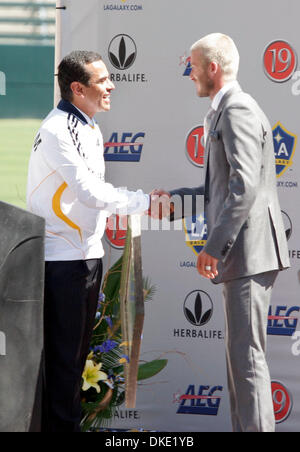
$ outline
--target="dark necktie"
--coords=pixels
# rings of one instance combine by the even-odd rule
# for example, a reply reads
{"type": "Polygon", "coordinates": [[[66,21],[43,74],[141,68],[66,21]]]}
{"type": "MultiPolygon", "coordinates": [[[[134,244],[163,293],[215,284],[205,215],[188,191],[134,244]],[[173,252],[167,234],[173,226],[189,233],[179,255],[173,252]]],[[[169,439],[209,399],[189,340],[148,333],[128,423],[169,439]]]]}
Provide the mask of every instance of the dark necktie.
{"type": "Polygon", "coordinates": [[[204,120],[204,128],[205,150],[205,191],[204,200],[206,204],[209,202],[209,179],[210,181],[209,172],[209,156],[207,138],[208,138],[211,127],[212,120],[216,111],[211,107],[210,108],[204,120]]]}
{"type": "Polygon", "coordinates": [[[204,140],[206,145],[207,136],[208,136],[211,125],[212,119],[215,113],[215,111],[211,106],[210,108],[206,115],[204,119],[204,140]]]}

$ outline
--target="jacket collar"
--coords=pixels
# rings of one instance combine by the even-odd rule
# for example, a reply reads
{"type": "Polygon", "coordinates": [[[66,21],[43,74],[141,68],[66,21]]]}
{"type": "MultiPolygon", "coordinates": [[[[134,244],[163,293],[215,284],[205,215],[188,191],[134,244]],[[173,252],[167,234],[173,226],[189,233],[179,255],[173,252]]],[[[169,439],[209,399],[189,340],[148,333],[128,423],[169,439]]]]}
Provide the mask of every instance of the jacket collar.
{"type": "Polygon", "coordinates": [[[218,109],[218,107],[221,101],[225,94],[233,88],[237,86],[238,86],[238,82],[236,80],[232,80],[234,81],[227,82],[218,92],[214,97],[211,104],[211,106],[216,112],[218,109]]]}
{"type": "Polygon", "coordinates": [[[68,101],[63,99],[59,102],[59,103],[57,107],[58,109],[68,113],[72,114],[78,118],[82,123],[87,124],[88,124],[87,120],[86,119],[76,107],[68,101]]]}
{"type": "MultiPolygon", "coordinates": [[[[213,117],[211,123],[208,133],[208,137],[215,133],[215,129],[221,116],[224,104],[230,96],[234,94],[242,91],[241,86],[237,83],[229,89],[223,96],[216,111],[215,112],[213,117]]],[[[211,140],[207,138],[206,143],[206,147],[208,147],[207,153],[208,151],[209,153],[209,145],[211,140]]]]}
{"type": "Polygon", "coordinates": [[[223,96],[219,104],[217,111],[223,110],[222,109],[226,101],[230,96],[234,94],[242,91],[241,87],[240,87],[239,83],[235,83],[234,86],[229,89],[223,96]]]}
{"type": "Polygon", "coordinates": [[[223,96],[216,111],[212,121],[210,130],[214,130],[218,122],[222,112],[223,107],[225,103],[230,96],[234,94],[242,91],[241,87],[240,87],[239,83],[235,83],[223,96]]]}

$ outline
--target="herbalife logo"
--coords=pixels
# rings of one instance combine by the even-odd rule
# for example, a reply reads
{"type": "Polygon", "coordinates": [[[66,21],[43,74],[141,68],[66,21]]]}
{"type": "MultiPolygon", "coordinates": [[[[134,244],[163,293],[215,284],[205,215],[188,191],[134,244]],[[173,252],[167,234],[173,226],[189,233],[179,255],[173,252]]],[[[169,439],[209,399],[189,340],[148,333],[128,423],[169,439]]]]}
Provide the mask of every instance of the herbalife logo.
{"type": "Polygon", "coordinates": [[[110,43],[108,51],[109,58],[111,63],[116,69],[121,70],[125,70],[131,67],[136,59],[137,51],[136,45],[133,39],[128,35],[124,34],[120,34],[115,36],[110,43]]]}
{"type": "Polygon", "coordinates": [[[111,64],[119,71],[115,73],[111,72],[110,77],[113,82],[138,83],[144,83],[148,81],[145,73],[134,73],[126,71],[127,69],[131,68],[134,63],[136,59],[137,53],[137,49],[136,45],[134,41],[129,35],[125,34],[117,34],[111,41],[109,45],[108,52],[109,59],[111,64]]]}
{"type": "Polygon", "coordinates": [[[194,290],[187,295],[184,301],[183,311],[187,321],[194,327],[188,328],[184,328],[176,326],[173,330],[173,337],[180,338],[189,338],[201,340],[224,340],[224,335],[222,330],[216,329],[212,329],[198,328],[204,326],[211,320],[213,313],[213,304],[209,295],[205,292],[201,290],[194,290]]]}
{"type": "Polygon", "coordinates": [[[184,313],[186,318],[192,325],[197,326],[202,326],[209,322],[212,316],[213,310],[213,305],[211,299],[207,293],[201,290],[197,290],[188,294],[184,302],[184,313]]]}

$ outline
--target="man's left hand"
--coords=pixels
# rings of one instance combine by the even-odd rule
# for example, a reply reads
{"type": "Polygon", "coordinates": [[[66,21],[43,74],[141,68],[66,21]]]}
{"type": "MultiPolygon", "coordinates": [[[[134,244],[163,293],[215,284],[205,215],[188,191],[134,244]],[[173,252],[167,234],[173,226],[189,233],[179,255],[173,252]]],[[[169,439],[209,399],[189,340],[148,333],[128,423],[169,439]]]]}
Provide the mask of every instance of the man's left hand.
{"type": "Polygon", "coordinates": [[[210,279],[214,279],[218,274],[217,267],[218,261],[219,260],[211,256],[204,251],[201,251],[198,257],[197,264],[197,269],[200,274],[204,277],[210,279]]]}

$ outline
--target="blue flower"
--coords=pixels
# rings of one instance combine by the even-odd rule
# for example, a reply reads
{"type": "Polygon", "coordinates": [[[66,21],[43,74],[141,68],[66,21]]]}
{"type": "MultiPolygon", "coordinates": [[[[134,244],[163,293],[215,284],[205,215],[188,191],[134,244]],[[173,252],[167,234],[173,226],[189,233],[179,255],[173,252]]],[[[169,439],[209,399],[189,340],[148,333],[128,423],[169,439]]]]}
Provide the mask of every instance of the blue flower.
{"type": "Polygon", "coordinates": [[[94,353],[96,353],[101,352],[100,347],[102,346],[95,346],[95,347],[91,349],[94,353]]]}
{"type": "Polygon", "coordinates": [[[100,309],[101,305],[101,304],[105,302],[105,294],[102,292],[100,292],[98,298],[98,304],[97,309],[100,309]]]}
{"type": "Polygon", "coordinates": [[[115,341],[111,340],[107,340],[100,346],[101,352],[106,353],[110,351],[116,347],[117,347],[118,343],[115,341]]]}
{"type": "Polygon", "coordinates": [[[111,340],[107,340],[100,345],[95,347],[93,350],[96,354],[98,352],[103,353],[107,353],[116,347],[117,347],[118,343],[115,341],[111,340]]]}
{"type": "Polygon", "coordinates": [[[109,374],[108,377],[108,379],[112,379],[114,381],[116,378],[114,374],[109,374]]]}
{"type": "Polygon", "coordinates": [[[113,328],[113,324],[111,319],[110,316],[106,316],[105,319],[108,325],[111,329],[113,328]]]}
{"type": "Polygon", "coordinates": [[[99,293],[98,301],[100,302],[104,302],[105,300],[105,294],[102,292],[99,293]]]}

